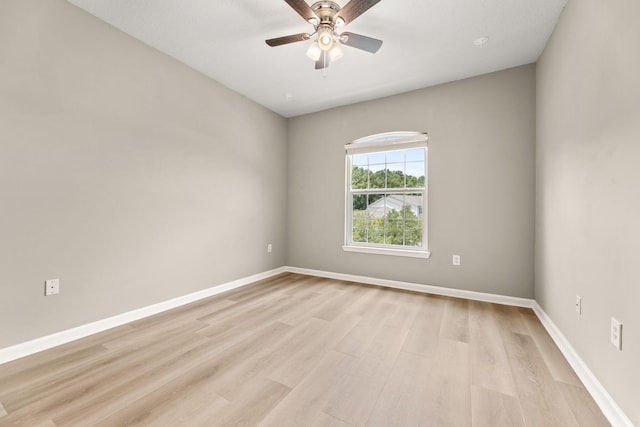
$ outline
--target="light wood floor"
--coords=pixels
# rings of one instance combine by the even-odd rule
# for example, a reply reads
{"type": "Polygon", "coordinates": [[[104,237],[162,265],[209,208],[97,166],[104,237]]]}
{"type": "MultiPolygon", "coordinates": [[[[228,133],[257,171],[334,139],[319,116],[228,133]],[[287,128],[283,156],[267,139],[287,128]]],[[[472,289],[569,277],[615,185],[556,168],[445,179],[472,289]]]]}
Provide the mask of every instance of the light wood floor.
{"type": "Polygon", "coordinates": [[[258,425],[279,426],[595,426],[609,424],[531,310],[444,297],[440,297],[293,274],[285,274],[0,366],[0,426],[121,426],[125,425],[196,426],[258,425]]]}

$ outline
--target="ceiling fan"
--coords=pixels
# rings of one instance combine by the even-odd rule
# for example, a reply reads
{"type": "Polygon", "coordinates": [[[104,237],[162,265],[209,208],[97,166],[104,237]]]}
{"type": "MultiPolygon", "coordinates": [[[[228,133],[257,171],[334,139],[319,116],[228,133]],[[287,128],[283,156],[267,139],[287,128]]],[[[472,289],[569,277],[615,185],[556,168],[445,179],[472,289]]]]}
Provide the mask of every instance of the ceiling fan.
{"type": "Polygon", "coordinates": [[[350,23],[381,0],[351,0],[342,8],[333,1],[321,0],[310,6],[303,0],[285,0],[295,11],[314,27],[314,31],[310,33],[302,33],[265,40],[267,44],[272,47],[308,40],[315,36],[318,36],[307,51],[307,56],[315,62],[315,69],[322,69],[329,66],[329,62],[338,60],[343,56],[341,44],[373,53],[378,51],[383,42],[377,39],[349,32],[337,33],[336,29],[350,23]]]}

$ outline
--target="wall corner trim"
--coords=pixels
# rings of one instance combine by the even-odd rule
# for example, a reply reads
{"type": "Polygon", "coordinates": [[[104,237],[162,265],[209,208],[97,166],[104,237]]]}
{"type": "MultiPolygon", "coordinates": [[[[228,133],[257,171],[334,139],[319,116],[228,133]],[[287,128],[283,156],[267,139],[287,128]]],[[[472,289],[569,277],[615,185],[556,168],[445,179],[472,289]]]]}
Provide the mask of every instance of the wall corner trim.
{"type": "Polygon", "coordinates": [[[100,320],[8,347],[0,349],[0,364],[5,363],[79,339],[156,314],[230,290],[234,289],[286,272],[284,267],[274,269],[218,285],[182,296],[100,320]]]}
{"type": "Polygon", "coordinates": [[[629,419],[589,368],[559,329],[538,303],[534,300],[533,310],[560,350],[598,405],[609,422],[615,427],[634,427],[633,422],[629,419]]]}

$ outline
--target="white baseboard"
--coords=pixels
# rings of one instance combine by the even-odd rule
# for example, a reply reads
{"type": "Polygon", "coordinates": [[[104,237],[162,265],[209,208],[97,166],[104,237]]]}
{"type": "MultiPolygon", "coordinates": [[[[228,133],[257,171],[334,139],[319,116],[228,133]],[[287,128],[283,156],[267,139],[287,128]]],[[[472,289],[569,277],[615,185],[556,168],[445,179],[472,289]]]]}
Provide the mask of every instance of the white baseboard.
{"type": "Polygon", "coordinates": [[[530,299],[493,294],[427,285],[361,276],[293,267],[284,267],[287,272],[309,275],[340,280],[349,281],[417,292],[446,296],[513,306],[532,308],[535,301],[530,299]]]}
{"type": "Polygon", "coordinates": [[[536,301],[532,308],[543,325],[578,376],[598,405],[609,422],[615,427],[634,427],[633,424],[598,380],[556,325],[536,301]]]}
{"type": "Polygon", "coordinates": [[[0,349],[0,364],[4,363],[83,338],[96,333],[132,322],[165,311],[227,291],[234,289],[286,272],[284,266],[273,270],[260,273],[182,296],[94,322],[9,347],[0,349]]]}

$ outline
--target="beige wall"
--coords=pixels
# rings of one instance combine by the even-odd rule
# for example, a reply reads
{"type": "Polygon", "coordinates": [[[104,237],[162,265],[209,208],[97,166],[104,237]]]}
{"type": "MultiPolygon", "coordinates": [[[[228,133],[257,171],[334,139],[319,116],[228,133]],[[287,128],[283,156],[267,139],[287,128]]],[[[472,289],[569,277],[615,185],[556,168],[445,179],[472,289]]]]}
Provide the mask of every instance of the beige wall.
{"type": "Polygon", "coordinates": [[[604,1],[598,0],[572,0],[568,5],[538,64],[537,73],[537,189],[536,242],[536,298],[630,419],[640,426],[640,279],[637,260],[640,253],[640,82],[640,2],[633,0],[604,1]],[[618,351],[609,342],[609,328],[612,315],[623,322],[623,352],[618,351]],[[579,317],[572,308],[576,294],[582,296],[583,312],[579,317]]]}
{"type": "Polygon", "coordinates": [[[286,198],[286,120],[158,52],[142,44],[62,0],[3,0],[0,4],[0,264],[0,348],[284,265],[286,198]],[[44,298],[43,280],[61,278],[61,294],[44,298]],[[266,254],[266,244],[274,244],[274,253],[266,254]]]}
{"type": "Polygon", "coordinates": [[[292,266],[529,298],[533,297],[534,268],[535,90],[535,66],[529,65],[391,97],[289,119],[288,197],[288,264],[292,266]],[[344,169],[344,144],[367,135],[396,130],[425,131],[429,133],[429,231],[430,260],[343,252],[345,174],[344,169]],[[452,267],[452,254],[461,254],[461,267],[452,267]]]}

